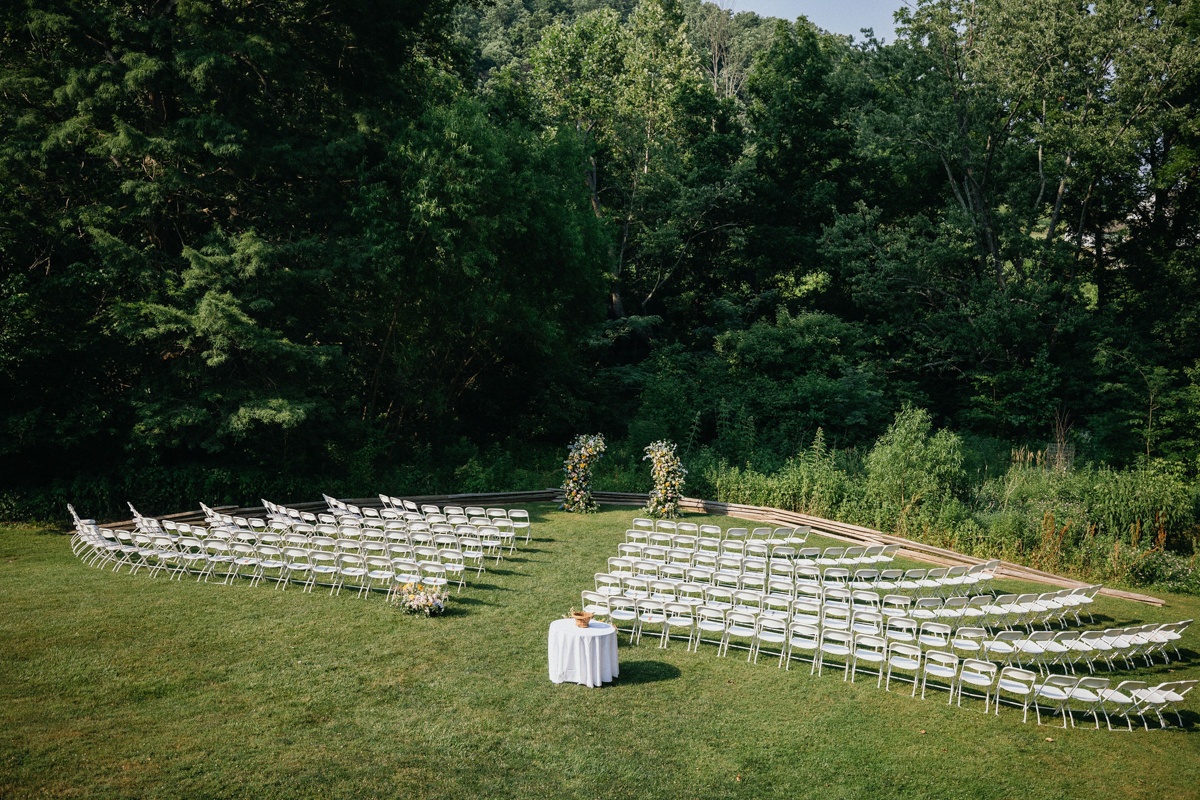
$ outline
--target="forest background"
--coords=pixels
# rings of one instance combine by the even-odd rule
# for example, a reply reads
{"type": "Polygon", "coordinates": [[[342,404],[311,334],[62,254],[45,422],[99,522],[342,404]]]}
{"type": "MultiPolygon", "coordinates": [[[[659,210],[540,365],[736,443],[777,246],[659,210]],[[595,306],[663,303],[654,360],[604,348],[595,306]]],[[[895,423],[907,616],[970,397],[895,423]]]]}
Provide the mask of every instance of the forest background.
{"type": "Polygon", "coordinates": [[[152,514],[226,502],[537,488],[560,485],[565,444],[582,431],[609,438],[596,488],[647,491],[646,443],[672,439],[689,470],[688,495],[807,511],[957,548],[1109,581],[1200,592],[1200,271],[1198,3],[923,0],[899,12],[896,42],[863,41],[691,0],[350,0],[334,5],[306,0],[29,0],[0,10],[0,519],[63,519],[68,500],[92,517],[121,516],[126,499],[152,514]]]}

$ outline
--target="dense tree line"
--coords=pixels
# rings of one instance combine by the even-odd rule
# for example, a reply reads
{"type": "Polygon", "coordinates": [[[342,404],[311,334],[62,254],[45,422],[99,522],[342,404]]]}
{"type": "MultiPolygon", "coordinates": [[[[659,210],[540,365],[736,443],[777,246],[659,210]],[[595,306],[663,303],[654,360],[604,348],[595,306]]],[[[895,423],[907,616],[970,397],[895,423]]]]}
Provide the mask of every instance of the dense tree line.
{"type": "Polygon", "coordinates": [[[969,469],[1003,468],[1013,447],[1071,444],[1077,463],[1120,468],[1165,464],[1191,482],[1200,463],[1200,309],[1196,4],[923,1],[900,13],[897,42],[858,41],[693,0],[497,0],[493,3],[273,0],[34,0],[5,7],[0,45],[0,417],[3,421],[0,515],[50,515],[70,495],[114,511],[124,497],[152,496],[164,504],[309,495],[322,487],[357,493],[486,488],[491,482],[545,481],[546,466],[576,432],[602,430],[633,454],[651,440],[673,439],[697,476],[714,464],[773,473],[820,439],[835,451],[867,451],[903,408],[927,408],[934,423],[959,433],[969,469]]]}

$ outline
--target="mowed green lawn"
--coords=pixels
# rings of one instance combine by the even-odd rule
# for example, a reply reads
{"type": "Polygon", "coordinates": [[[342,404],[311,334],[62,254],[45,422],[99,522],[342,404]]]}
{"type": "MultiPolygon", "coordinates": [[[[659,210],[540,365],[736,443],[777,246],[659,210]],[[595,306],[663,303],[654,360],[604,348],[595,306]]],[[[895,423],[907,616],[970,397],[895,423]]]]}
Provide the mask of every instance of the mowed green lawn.
{"type": "MultiPolygon", "coordinates": [[[[740,797],[1184,798],[1200,796],[1200,690],[1189,697],[1182,730],[1124,732],[1044,726],[1021,723],[1019,708],[986,717],[978,700],[947,708],[945,691],[924,700],[909,698],[907,686],[887,695],[864,675],[852,686],[835,673],[810,678],[807,663],[784,672],[768,659],[752,666],[736,651],[719,660],[712,645],[690,654],[681,641],[666,649],[620,644],[621,678],[601,690],[547,681],[546,626],[569,609],[615,549],[635,512],[620,508],[581,518],[545,506],[532,507],[535,541],[463,590],[444,619],[409,618],[371,599],[259,587],[177,582],[86,567],[71,555],[68,536],[16,529],[0,530],[0,797],[400,797],[404,798],[559,797],[717,798],[740,797]]],[[[1104,599],[1096,604],[1097,627],[1196,617],[1197,599],[1172,597],[1163,609],[1104,599]]],[[[1200,640],[1194,627],[1183,641],[1183,662],[1114,675],[1158,681],[1200,676],[1200,640]]],[[[725,527],[748,523],[716,518],[725,527]]]]}

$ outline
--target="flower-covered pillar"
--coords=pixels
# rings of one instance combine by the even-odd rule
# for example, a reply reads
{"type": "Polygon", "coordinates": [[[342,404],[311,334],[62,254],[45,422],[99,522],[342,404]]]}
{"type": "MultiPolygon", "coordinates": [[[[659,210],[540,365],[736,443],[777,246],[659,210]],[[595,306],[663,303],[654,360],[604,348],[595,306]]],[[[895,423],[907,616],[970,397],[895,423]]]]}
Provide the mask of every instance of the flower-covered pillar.
{"type": "Polygon", "coordinates": [[[675,454],[676,444],[663,440],[651,443],[645,449],[643,460],[651,459],[654,487],[650,495],[649,503],[645,510],[648,515],[658,518],[676,518],[681,516],[680,503],[687,470],[683,468],[681,461],[675,454]]]}
{"type": "Polygon", "coordinates": [[[602,434],[588,435],[580,434],[570,445],[568,454],[563,466],[564,482],[562,489],[564,493],[563,508],[568,511],[585,513],[598,511],[598,506],[592,497],[591,489],[592,469],[607,448],[602,434]]]}

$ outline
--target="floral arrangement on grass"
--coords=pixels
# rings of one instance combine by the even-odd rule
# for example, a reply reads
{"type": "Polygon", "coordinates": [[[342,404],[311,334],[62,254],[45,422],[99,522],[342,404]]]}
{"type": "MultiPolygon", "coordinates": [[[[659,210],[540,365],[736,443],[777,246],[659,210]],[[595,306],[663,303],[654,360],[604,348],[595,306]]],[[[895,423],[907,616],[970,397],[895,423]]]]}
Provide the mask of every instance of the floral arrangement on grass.
{"type": "Polygon", "coordinates": [[[680,502],[687,472],[680,460],[675,454],[676,444],[663,440],[651,443],[645,449],[643,460],[651,459],[654,487],[649,496],[649,504],[644,511],[651,517],[672,519],[681,516],[680,502]]]}
{"type": "Polygon", "coordinates": [[[563,466],[564,482],[562,489],[564,493],[563,510],[581,513],[590,513],[598,510],[598,506],[592,498],[591,488],[592,470],[595,464],[606,450],[606,446],[603,436],[599,434],[591,435],[580,434],[570,445],[568,454],[563,466]]]}
{"type": "Polygon", "coordinates": [[[422,586],[416,583],[406,583],[399,591],[393,605],[406,614],[421,615],[428,617],[440,616],[446,612],[449,596],[448,592],[422,586]]]}

